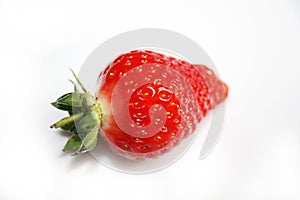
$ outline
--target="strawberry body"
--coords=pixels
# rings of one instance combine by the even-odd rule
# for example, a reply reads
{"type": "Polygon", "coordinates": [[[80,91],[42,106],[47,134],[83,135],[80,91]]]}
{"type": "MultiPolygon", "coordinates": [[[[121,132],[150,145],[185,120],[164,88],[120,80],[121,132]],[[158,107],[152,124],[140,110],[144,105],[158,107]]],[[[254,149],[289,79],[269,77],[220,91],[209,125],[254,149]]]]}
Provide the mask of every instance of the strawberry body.
{"type": "Polygon", "coordinates": [[[104,71],[100,73],[98,81],[98,88],[96,95],[99,99],[103,114],[101,126],[101,133],[110,145],[111,149],[117,153],[130,159],[140,159],[156,157],[171,149],[194,131],[197,125],[210,109],[214,108],[218,104],[225,100],[227,93],[227,86],[217,78],[211,70],[203,65],[194,65],[182,60],[151,51],[132,51],[120,56],[108,65],[104,71]]]}
{"type": "Polygon", "coordinates": [[[144,51],[132,51],[121,55],[113,61],[100,73],[95,97],[88,92],[73,71],[72,72],[81,89],[81,92],[75,83],[71,81],[74,85],[74,92],[65,94],[52,103],[54,107],[68,112],[69,116],[64,118],[49,127],[54,128],[60,128],[72,134],[62,151],[73,151],[74,155],[92,150],[96,146],[99,131],[114,152],[129,159],[137,159],[154,158],[168,151],[178,144],[196,129],[198,123],[206,116],[207,112],[226,99],[229,87],[217,78],[213,71],[204,65],[194,64],[155,52],[144,51]]]}

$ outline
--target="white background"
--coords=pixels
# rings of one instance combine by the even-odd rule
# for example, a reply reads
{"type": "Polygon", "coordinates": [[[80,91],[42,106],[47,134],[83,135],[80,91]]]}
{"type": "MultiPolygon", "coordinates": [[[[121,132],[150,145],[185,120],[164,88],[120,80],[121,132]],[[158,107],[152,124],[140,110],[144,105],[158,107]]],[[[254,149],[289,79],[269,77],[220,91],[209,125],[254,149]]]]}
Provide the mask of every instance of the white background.
{"type": "Polygon", "coordinates": [[[300,199],[300,58],[300,4],[299,0],[281,1],[172,1],[93,1],[89,0],[83,1],[28,1],[0,0],[0,109],[1,113],[0,162],[0,200],[74,199],[157,199],[229,199],[233,200],[264,199],[300,199]],[[66,80],[72,76],[66,67],[72,67],[77,73],[81,65],[94,48],[110,37],[125,31],[145,27],[166,28],[185,34],[203,47],[214,61],[222,77],[230,86],[230,96],[227,103],[226,121],[222,137],[213,153],[203,160],[198,160],[200,149],[197,145],[202,138],[198,137],[196,142],[183,158],[167,169],[152,174],[142,175],[123,174],[104,167],[88,155],[74,158],[60,152],[67,138],[58,132],[48,129],[49,125],[65,114],[50,107],[50,102],[55,100],[58,96],[73,89],[66,80]]]}

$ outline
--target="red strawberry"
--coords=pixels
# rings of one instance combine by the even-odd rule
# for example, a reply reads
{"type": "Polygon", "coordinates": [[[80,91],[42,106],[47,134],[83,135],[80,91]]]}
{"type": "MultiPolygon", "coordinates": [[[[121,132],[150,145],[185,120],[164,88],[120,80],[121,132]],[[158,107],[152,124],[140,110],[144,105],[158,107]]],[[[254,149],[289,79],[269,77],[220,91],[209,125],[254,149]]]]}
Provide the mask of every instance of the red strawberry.
{"type": "MultiPolygon", "coordinates": [[[[110,145],[111,149],[120,155],[132,159],[143,159],[147,157],[156,157],[171,149],[191,133],[195,130],[196,126],[207,113],[208,109],[209,110],[226,99],[227,93],[227,86],[217,78],[211,70],[202,65],[193,65],[187,62],[158,53],[150,51],[132,51],[120,56],[107,66],[105,70],[99,74],[98,89],[96,93],[97,98],[94,100],[88,92],[80,93],[84,96],[74,98],[74,93],[72,97],[73,106],[66,108],[62,108],[61,99],[53,103],[55,107],[71,112],[71,116],[63,120],[69,119],[72,122],[74,134],[67,144],[65,150],[74,150],[78,153],[92,149],[96,144],[97,128],[100,128],[101,134],[110,145]],[[77,133],[83,135],[82,142],[77,133]],[[74,115],[79,117],[74,119],[70,119],[74,115]],[[89,126],[86,126],[87,121],[89,121],[89,126]]],[[[60,125],[54,124],[54,127],[61,127],[66,130],[72,131],[67,125],[71,123],[61,123],[60,125]]]]}

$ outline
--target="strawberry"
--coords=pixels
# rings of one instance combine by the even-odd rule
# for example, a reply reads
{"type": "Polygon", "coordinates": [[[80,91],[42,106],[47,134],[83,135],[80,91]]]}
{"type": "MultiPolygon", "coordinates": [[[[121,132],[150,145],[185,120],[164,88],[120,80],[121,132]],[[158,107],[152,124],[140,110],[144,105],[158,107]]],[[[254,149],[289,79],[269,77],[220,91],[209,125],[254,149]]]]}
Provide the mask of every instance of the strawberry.
{"type": "Polygon", "coordinates": [[[228,89],[226,85],[216,77],[212,70],[203,65],[194,65],[182,60],[151,51],[144,50],[127,52],[117,58],[106,67],[104,71],[100,73],[95,97],[88,93],[74,74],[83,91],[79,93],[75,84],[75,92],[63,96],[51,104],[60,109],[68,111],[70,116],[56,123],[52,127],[59,127],[74,134],[66,144],[64,151],[75,150],[75,154],[91,150],[96,145],[98,130],[114,152],[129,159],[137,159],[154,158],[168,151],[178,144],[186,137],[194,131],[197,125],[209,110],[213,108],[227,97],[228,89]]]}

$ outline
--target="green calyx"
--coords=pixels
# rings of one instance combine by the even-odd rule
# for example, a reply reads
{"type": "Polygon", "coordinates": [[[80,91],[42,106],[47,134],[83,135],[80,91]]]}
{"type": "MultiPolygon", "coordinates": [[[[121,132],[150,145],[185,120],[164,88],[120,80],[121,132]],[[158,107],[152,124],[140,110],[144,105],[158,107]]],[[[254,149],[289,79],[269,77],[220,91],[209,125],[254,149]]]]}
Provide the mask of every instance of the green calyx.
{"type": "Polygon", "coordinates": [[[102,113],[99,101],[88,92],[73,71],[71,70],[82,91],[79,91],[76,84],[71,80],[70,81],[74,86],[74,92],[68,93],[62,96],[52,103],[51,104],[55,107],[60,110],[67,111],[69,116],[62,119],[50,126],[50,128],[59,128],[68,132],[72,134],[65,146],[63,150],[65,153],[70,151],[75,152],[71,155],[77,155],[77,154],[92,150],[96,146],[98,133],[101,123],[102,117],[102,113]]]}

